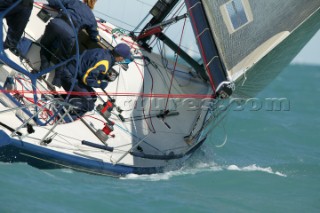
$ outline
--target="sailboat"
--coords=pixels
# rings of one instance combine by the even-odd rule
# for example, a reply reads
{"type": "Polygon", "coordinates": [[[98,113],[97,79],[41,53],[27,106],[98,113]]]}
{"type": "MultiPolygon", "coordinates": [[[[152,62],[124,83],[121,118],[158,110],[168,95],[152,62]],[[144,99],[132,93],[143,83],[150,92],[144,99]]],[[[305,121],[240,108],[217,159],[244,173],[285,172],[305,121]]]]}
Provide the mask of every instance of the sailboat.
{"type": "MultiPolygon", "coordinates": [[[[123,176],[129,174],[151,174],[179,168],[205,142],[208,135],[227,115],[228,110],[219,110],[219,101],[253,97],[274,79],[295,56],[320,28],[320,0],[309,0],[307,4],[300,0],[288,0],[284,1],[272,0],[158,0],[151,8],[141,27],[131,31],[126,31],[97,17],[101,41],[97,43],[89,40],[86,31],[78,32],[74,58],[69,59],[79,63],[81,53],[88,49],[97,48],[113,49],[118,43],[126,43],[130,48],[135,60],[128,64],[118,64],[113,67],[114,79],[105,90],[95,88],[95,94],[98,98],[94,110],[78,117],[70,116],[74,108],[69,99],[71,93],[51,84],[56,69],[67,61],[57,61],[49,68],[36,73],[31,70],[39,70],[40,62],[40,41],[46,25],[59,12],[42,3],[34,2],[32,14],[21,41],[23,48],[23,57],[17,57],[0,45],[0,89],[0,160],[6,162],[25,162],[40,169],[66,168],[98,175],[123,176]],[[167,27],[188,20],[191,24],[195,40],[199,49],[200,60],[194,58],[185,49],[166,34],[167,27]],[[174,52],[174,58],[166,58],[162,52],[155,51],[152,45],[155,41],[162,46],[169,48],[174,52]],[[181,15],[181,7],[187,12],[181,15]]],[[[7,28],[3,21],[0,28],[1,43],[4,40],[7,28]]],[[[2,18],[12,7],[1,14],[2,18]]]]}

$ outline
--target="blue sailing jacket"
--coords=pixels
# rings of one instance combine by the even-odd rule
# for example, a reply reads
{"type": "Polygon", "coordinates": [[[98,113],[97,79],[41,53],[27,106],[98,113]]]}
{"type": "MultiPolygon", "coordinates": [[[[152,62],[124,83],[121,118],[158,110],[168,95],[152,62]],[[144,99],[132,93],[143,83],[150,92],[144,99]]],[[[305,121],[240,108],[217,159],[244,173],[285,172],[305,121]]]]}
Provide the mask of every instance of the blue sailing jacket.
{"type": "MultiPolygon", "coordinates": [[[[115,60],[113,56],[110,51],[105,49],[97,48],[98,49],[93,49],[85,51],[81,56],[80,68],[77,77],[79,84],[83,84],[90,87],[99,88],[105,89],[107,85],[107,74],[109,69],[115,64],[115,60]]],[[[67,67],[66,73],[65,71],[63,75],[70,75],[74,76],[76,72],[76,68],[74,63],[70,63],[67,67]]],[[[61,80],[70,79],[68,77],[64,79],[64,76],[62,76],[61,80]]]]}
{"type": "Polygon", "coordinates": [[[95,18],[94,15],[89,7],[84,3],[78,0],[48,0],[49,6],[54,8],[57,9],[61,9],[59,2],[60,1],[67,10],[68,11],[70,16],[77,31],[84,29],[89,33],[90,38],[94,41],[98,41],[98,36],[97,23],[95,18]]]}

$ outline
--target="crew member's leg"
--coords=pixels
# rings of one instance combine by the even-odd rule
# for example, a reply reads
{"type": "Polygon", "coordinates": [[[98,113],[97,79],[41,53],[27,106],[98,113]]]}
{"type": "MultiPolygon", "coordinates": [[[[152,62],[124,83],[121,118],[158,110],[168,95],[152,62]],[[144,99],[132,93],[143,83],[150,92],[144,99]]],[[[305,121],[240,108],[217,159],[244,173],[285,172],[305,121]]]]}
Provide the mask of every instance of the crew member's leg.
{"type": "Polygon", "coordinates": [[[78,82],[77,79],[73,79],[73,77],[70,72],[66,69],[62,72],[61,79],[62,86],[65,90],[66,91],[70,91],[72,84],[73,81],[77,81],[76,82],[72,91],[72,95],[70,97],[70,104],[74,105],[76,108],[75,110],[79,116],[81,116],[87,112],[93,110],[94,108],[94,104],[97,99],[95,93],[95,91],[90,87],[78,82]]]}
{"type": "Polygon", "coordinates": [[[18,55],[18,52],[16,48],[18,43],[20,39],[29,20],[29,18],[31,14],[33,6],[32,1],[30,2],[32,3],[24,4],[23,2],[18,5],[5,17],[7,22],[8,28],[6,39],[4,43],[4,49],[9,48],[14,54],[18,55]]]}

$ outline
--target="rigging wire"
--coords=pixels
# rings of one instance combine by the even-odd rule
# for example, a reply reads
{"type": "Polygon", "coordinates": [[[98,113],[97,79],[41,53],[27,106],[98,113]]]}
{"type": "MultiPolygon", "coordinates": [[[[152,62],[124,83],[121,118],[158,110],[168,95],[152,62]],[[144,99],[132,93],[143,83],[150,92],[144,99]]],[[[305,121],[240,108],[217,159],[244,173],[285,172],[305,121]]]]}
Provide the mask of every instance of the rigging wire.
{"type": "MultiPolygon", "coordinates": [[[[122,20],[115,18],[104,13],[99,11],[95,10],[95,12],[110,18],[114,20],[118,21],[128,26],[135,28],[133,31],[121,27],[115,28],[124,32],[122,33],[127,32],[124,34],[128,35],[131,33],[140,33],[140,31],[137,31],[137,25],[134,26],[134,25],[129,24],[126,22],[122,20]]],[[[178,7],[175,12],[170,12],[170,14],[172,18],[176,15],[181,13],[184,8],[184,3],[182,2],[178,7]]],[[[199,54],[199,52],[191,48],[181,45],[182,48],[190,52],[192,52],[195,54],[199,54]]],[[[150,46],[155,46],[154,42],[158,39],[156,38],[155,38],[150,42],[150,46]]],[[[148,13],[146,17],[142,19],[142,20],[138,26],[142,24],[150,14],[148,13]]],[[[165,32],[170,28],[167,28],[163,31],[165,32]]],[[[147,4],[145,4],[151,7],[153,5],[147,4]]]]}
{"type": "MultiPolygon", "coordinates": [[[[172,12],[173,10],[167,15],[169,16],[170,14],[172,19],[173,17],[177,15],[175,14],[180,14],[180,13],[182,10],[184,3],[182,2],[180,6],[178,8],[176,12],[172,12]]],[[[154,43],[157,39],[158,38],[154,38],[153,41],[151,41],[149,45],[153,47],[157,44],[154,44],[154,43]]],[[[172,24],[170,25],[165,29],[164,28],[164,32],[166,32],[172,24]]],[[[177,8],[177,6],[174,7],[177,8]]]]}
{"type": "Polygon", "coordinates": [[[148,6],[152,7],[153,5],[145,2],[141,0],[134,0],[141,3],[147,6],[148,6]]]}
{"type": "Polygon", "coordinates": [[[93,11],[99,14],[107,17],[111,19],[119,22],[123,24],[133,28],[137,26],[135,26],[130,24],[122,20],[115,18],[104,13],[97,10],[95,10],[93,11]]]}

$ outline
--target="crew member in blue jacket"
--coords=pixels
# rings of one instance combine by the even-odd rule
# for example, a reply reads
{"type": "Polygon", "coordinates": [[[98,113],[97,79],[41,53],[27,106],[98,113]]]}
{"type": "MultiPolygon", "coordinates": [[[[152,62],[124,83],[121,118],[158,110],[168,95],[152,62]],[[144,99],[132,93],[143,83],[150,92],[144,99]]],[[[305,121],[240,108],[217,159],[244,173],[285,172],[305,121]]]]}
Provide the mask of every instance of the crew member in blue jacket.
{"type": "MultiPolygon", "coordinates": [[[[50,66],[50,61],[53,57],[57,57],[61,61],[67,59],[71,56],[73,48],[75,44],[75,33],[69,20],[67,16],[64,11],[63,11],[59,2],[61,2],[68,12],[77,33],[84,28],[88,32],[90,39],[96,42],[99,41],[99,36],[97,24],[94,14],[93,15],[92,10],[97,0],[85,0],[82,2],[78,0],[48,0],[49,6],[58,9],[62,11],[56,18],[52,19],[46,27],[44,34],[40,42],[42,46],[40,53],[41,61],[41,65],[40,69],[42,70],[50,66]]],[[[58,68],[55,73],[55,77],[52,83],[57,86],[61,86],[61,82],[58,80],[61,73],[62,68],[58,68]]]]}
{"type": "MultiPolygon", "coordinates": [[[[8,30],[6,38],[4,44],[4,49],[8,49],[16,55],[19,55],[17,48],[18,43],[22,35],[27,24],[32,11],[33,5],[33,0],[22,0],[19,4],[10,11],[5,17],[8,26],[8,30]]],[[[0,0],[0,12],[2,12],[8,8],[18,0],[0,0]]]]}
{"type": "Polygon", "coordinates": [[[61,80],[62,86],[66,91],[70,91],[72,83],[75,81],[74,89],[72,90],[71,103],[79,108],[75,111],[80,115],[81,115],[88,111],[94,110],[94,104],[97,99],[93,88],[99,88],[104,89],[107,87],[111,70],[115,63],[120,63],[125,60],[126,61],[132,61],[132,55],[130,51],[130,47],[123,43],[116,45],[112,51],[100,48],[87,50],[81,55],[80,60],[79,70],[80,71],[76,72],[76,65],[74,61],[67,64],[61,74],[61,80]]]}

